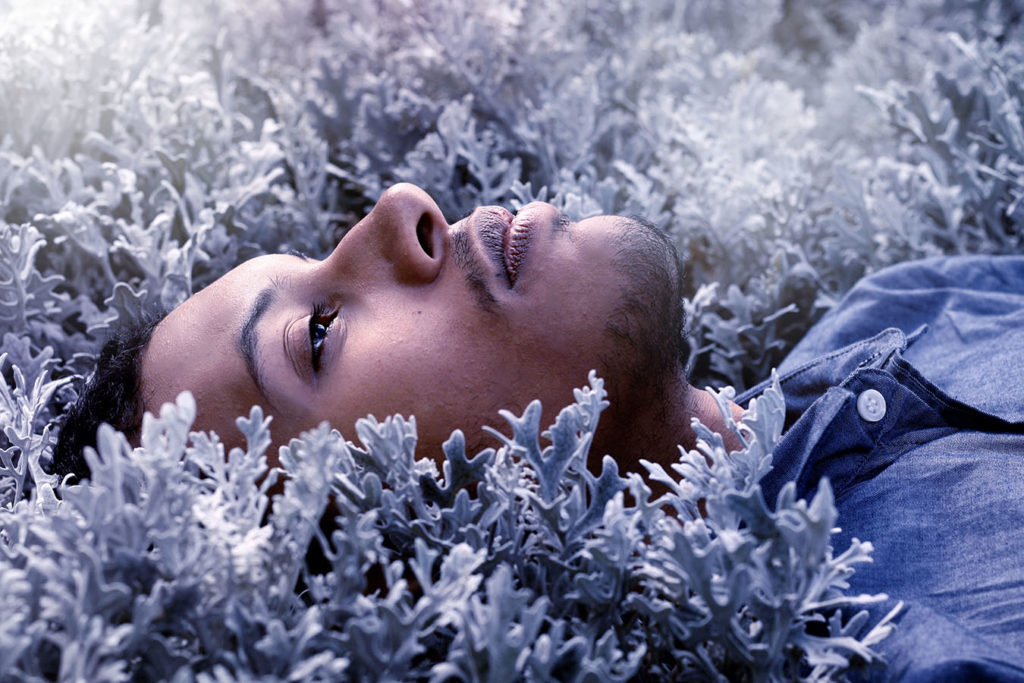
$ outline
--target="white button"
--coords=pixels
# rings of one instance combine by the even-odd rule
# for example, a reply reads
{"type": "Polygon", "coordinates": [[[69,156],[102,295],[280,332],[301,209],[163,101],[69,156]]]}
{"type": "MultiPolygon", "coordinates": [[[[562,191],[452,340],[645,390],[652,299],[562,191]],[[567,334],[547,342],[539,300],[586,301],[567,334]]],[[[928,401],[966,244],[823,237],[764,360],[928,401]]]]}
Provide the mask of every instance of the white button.
{"type": "Polygon", "coordinates": [[[882,394],[878,391],[874,389],[867,389],[858,396],[857,403],[857,409],[859,414],[865,421],[872,422],[878,422],[883,418],[886,412],[886,403],[882,394]]]}

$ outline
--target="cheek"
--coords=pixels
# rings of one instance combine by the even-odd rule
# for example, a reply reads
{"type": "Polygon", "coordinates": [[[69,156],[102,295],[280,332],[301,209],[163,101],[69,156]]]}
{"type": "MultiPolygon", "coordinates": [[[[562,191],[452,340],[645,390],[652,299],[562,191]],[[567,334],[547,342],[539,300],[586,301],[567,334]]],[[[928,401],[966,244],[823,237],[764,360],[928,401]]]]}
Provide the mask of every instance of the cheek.
{"type": "Polygon", "coordinates": [[[555,291],[527,313],[516,332],[516,340],[528,355],[534,357],[540,355],[546,360],[546,371],[580,372],[579,368],[586,366],[580,379],[573,380],[579,383],[585,382],[585,372],[595,367],[607,340],[606,326],[613,312],[603,299],[594,296],[594,292],[575,288],[570,290],[563,287],[555,291]]]}
{"type": "Polygon", "coordinates": [[[452,428],[471,418],[481,390],[499,385],[494,374],[501,374],[498,346],[478,332],[470,336],[471,327],[449,319],[430,318],[425,311],[421,316],[414,312],[412,316],[362,326],[348,335],[337,374],[337,385],[332,387],[334,420],[344,419],[344,426],[335,422],[345,432],[357,419],[371,413],[380,418],[396,413],[417,416],[418,423],[444,423],[452,428]]]}
{"type": "Polygon", "coordinates": [[[463,428],[471,442],[478,440],[480,427],[487,424],[505,431],[505,422],[496,412],[503,407],[519,415],[531,399],[540,398],[544,406],[544,427],[552,422],[558,410],[573,400],[572,389],[586,384],[586,372],[597,367],[597,334],[603,327],[603,314],[590,311],[579,287],[565,293],[564,283],[558,284],[554,300],[531,310],[519,311],[508,320],[445,307],[429,308],[421,302],[402,309],[402,302],[394,302],[383,315],[352,320],[330,399],[323,408],[334,426],[351,438],[356,420],[371,413],[380,419],[393,414],[415,415],[424,454],[440,446],[454,428],[463,428]]]}
{"type": "MultiPolygon", "coordinates": [[[[240,390],[234,391],[217,387],[204,387],[190,389],[197,402],[197,416],[193,429],[200,431],[214,430],[228,449],[234,446],[245,447],[245,441],[234,422],[239,416],[248,416],[253,405],[260,403],[265,415],[273,413],[272,409],[259,398],[240,390]]],[[[272,434],[282,430],[273,428],[274,424],[272,421],[272,434]]]]}

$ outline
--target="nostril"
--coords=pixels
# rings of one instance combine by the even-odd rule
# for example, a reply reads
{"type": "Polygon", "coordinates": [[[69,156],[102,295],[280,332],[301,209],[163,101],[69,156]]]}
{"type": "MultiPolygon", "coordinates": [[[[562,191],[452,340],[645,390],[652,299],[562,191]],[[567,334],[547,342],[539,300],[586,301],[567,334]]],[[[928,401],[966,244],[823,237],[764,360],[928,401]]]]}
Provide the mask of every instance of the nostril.
{"type": "Polygon", "coordinates": [[[432,222],[429,214],[424,213],[420,218],[417,224],[416,231],[417,238],[421,247],[429,257],[433,258],[433,248],[430,239],[430,234],[432,222]]]}

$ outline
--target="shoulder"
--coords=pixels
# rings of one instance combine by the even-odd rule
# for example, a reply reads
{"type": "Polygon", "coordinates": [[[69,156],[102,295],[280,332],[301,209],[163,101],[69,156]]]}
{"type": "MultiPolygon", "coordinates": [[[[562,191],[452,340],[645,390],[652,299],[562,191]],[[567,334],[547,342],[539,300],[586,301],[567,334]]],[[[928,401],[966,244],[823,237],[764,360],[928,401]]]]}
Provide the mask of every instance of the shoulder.
{"type": "Polygon", "coordinates": [[[784,373],[893,327],[914,338],[904,353],[906,360],[938,387],[955,398],[1011,420],[1021,419],[1024,395],[1024,256],[960,256],[936,258],[899,264],[866,277],[845,296],[841,302],[812,328],[779,368],[784,373]]]}

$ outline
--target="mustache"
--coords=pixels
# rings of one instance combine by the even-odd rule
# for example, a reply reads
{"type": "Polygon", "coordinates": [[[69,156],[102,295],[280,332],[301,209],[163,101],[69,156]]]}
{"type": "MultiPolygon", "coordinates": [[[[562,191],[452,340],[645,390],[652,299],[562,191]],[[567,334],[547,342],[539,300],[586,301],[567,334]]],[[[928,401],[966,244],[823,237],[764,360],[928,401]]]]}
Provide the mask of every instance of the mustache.
{"type": "Polygon", "coordinates": [[[488,283],[487,272],[480,262],[469,234],[463,230],[451,234],[449,245],[452,261],[462,273],[478,307],[487,312],[492,313],[496,312],[498,303],[490,289],[488,283]]]}

